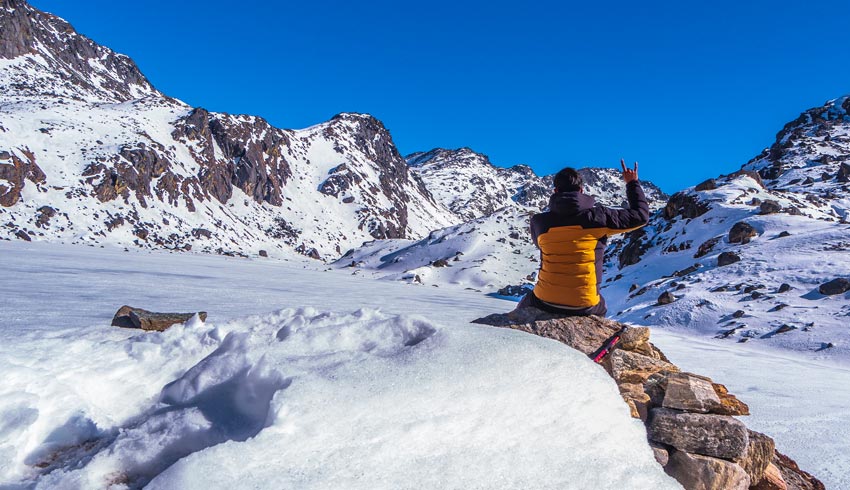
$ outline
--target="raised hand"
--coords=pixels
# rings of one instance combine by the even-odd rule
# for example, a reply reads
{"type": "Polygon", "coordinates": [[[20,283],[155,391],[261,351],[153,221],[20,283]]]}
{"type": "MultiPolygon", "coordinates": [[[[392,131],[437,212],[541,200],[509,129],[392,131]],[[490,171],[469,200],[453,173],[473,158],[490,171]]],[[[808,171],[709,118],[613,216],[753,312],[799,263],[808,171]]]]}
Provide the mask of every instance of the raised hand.
{"type": "Polygon", "coordinates": [[[623,175],[623,180],[627,183],[638,180],[638,162],[634,162],[634,169],[629,169],[625,164],[624,159],[621,159],[621,164],[623,175]]]}

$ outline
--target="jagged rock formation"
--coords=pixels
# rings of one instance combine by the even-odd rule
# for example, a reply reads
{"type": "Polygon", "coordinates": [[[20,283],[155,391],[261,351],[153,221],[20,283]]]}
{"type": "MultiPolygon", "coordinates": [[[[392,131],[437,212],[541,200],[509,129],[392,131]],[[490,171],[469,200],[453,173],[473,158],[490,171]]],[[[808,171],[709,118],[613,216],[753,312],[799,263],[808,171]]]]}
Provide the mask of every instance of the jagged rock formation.
{"type": "MultiPolygon", "coordinates": [[[[823,484],[776,450],[774,442],[769,436],[750,430],[734,416],[749,415],[748,406],[727,391],[726,387],[702,376],[683,372],[649,341],[650,333],[647,327],[632,327],[624,333],[620,342],[601,364],[616,383],[633,416],[642,420],[647,426],[648,438],[659,463],[688,490],[703,489],[740,489],[755,488],[824,489],[823,484]]],[[[601,317],[560,317],[532,308],[523,308],[504,314],[495,314],[473,321],[475,323],[519,330],[559,341],[586,354],[592,353],[624,325],[601,317]]]]}

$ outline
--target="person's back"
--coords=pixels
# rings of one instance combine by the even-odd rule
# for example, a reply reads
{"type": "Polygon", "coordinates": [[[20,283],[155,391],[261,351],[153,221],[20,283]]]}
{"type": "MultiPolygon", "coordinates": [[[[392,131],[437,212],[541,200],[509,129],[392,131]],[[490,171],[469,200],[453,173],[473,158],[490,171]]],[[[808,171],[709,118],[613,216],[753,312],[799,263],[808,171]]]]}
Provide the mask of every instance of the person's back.
{"type": "Polygon", "coordinates": [[[602,281],[602,265],[608,235],[630,231],[646,224],[649,216],[648,204],[637,178],[637,163],[634,170],[627,169],[621,160],[629,205],[628,209],[610,208],[597,204],[592,197],[583,193],[581,177],[573,168],[565,168],[555,175],[555,191],[550,200],[549,211],[534,215],[531,219],[531,234],[535,244],[541,251],[541,264],[537,283],[532,291],[522,301],[518,307],[533,306],[550,312],[568,315],[605,315],[607,311],[600,289],[602,281]]]}

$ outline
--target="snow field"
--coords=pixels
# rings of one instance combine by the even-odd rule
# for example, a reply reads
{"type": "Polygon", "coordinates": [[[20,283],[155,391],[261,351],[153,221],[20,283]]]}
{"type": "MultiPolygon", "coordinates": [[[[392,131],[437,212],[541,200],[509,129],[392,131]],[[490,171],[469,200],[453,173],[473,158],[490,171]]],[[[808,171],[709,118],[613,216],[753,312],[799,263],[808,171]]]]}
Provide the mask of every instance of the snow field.
{"type": "Polygon", "coordinates": [[[458,320],[442,326],[419,316],[387,314],[369,307],[341,314],[305,306],[215,324],[195,319],[162,333],[140,333],[97,324],[78,328],[18,329],[21,338],[0,351],[0,367],[10,375],[2,390],[3,452],[13,464],[2,467],[2,481],[38,488],[138,488],[150,481],[148,488],[261,488],[294,486],[300,488],[678,488],[653,460],[642,426],[632,419],[606,374],[582,355],[558,343],[512,331],[470,325],[458,320]]]}

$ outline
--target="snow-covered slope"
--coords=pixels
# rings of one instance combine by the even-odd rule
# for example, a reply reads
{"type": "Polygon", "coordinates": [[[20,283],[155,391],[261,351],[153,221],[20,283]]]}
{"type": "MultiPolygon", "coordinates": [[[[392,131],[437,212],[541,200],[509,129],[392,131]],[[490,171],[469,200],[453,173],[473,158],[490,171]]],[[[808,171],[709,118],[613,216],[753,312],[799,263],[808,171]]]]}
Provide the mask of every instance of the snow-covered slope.
{"type": "Polygon", "coordinates": [[[632,234],[629,241],[610,251],[609,276],[623,276],[606,287],[611,312],[621,312],[620,318],[673,328],[713,337],[731,346],[746,341],[846,358],[850,352],[850,332],[847,327],[850,316],[849,293],[821,295],[819,285],[836,278],[850,278],[850,225],[846,222],[850,201],[850,118],[846,114],[847,98],[843,97],[806,112],[780,132],[774,145],[734,174],[713,179],[674,195],[664,210],[656,214],[648,227],[632,234]],[[751,236],[742,243],[730,231],[740,221],[752,227],[751,236]],[[670,305],[656,306],[658,296],[668,290],[678,299],[670,305]],[[721,252],[724,260],[739,260],[728,265],[719,265],[721,252]]]}
{"type": "Polygon", "coordinates": [[[457,217],[435,202],[395,148],[390,134],[375,117],[343,113],[325,123],[300,131],[277,129],[258,117],[211,113],[162,95],[150,85],[129,58],[93,43],[61,20],[17,0],[4,2],[0,14],[0,169],[0,234],[6,237],[115,244],[255,255],[261,248],[283,256],[294,251],[317,258],[333,258],[368,239],[422,237],[434,228],[457,223],[457,217]]]}

